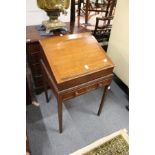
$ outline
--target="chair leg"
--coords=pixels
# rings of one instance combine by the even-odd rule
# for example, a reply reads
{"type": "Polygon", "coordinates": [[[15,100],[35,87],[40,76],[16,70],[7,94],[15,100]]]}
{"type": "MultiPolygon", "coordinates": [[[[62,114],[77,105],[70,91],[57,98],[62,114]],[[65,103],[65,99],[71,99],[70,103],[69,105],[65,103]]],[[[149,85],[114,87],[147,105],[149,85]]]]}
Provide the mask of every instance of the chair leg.
{"type": "Polygon", "coordinates": [[[105,98],[107,94],[109,85],[108,85],[106,86],[105,86],[103,95],[101,101],[97,115],[99,116],[100,115],[104,104],[105,98]]]}
{"type": "Polygon", "coordinates": [[[98,26],[99,22],[99,21],[96,17],[96,22],[94,32],[94,36],[96,36],[98,26]]]}

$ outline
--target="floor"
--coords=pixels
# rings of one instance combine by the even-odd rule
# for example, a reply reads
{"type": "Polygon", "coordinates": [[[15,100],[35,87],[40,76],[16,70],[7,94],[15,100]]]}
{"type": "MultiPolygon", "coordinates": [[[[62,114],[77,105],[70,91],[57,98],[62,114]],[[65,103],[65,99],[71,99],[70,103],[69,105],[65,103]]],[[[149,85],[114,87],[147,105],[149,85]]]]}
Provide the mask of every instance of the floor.
{"type": "Polygon", "coordinates": [[[99,89],[72,99],[68,101],[64,102],[63,111],[63,133],[59,134],[58,130],[57,113],[57,104],[56,99],[50,90],[48,92],[51,98],[49,103],[46,103],[44,93],[37,96],[40,106],[38,107],[31,105],[27,107],[27,132],[29,139],[30,147],[32,155],[67,155],[93,142],[98,139],[108,135],[120,129],[125,128],[129,131],[129,113],[124,106],[128,105],[128,100],[125,94],[118,86],[115,82],[112,82],[111,87],[107,96],[103,110],[100,116],[96,116],[103,91],[102,89],[99,89]]]}

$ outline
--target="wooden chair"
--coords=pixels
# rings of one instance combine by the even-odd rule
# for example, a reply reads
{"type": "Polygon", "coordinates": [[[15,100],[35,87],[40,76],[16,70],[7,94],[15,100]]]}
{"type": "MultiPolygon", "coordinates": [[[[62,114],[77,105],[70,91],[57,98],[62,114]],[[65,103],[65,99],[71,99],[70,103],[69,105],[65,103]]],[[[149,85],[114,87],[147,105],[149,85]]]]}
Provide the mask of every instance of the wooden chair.
{"type": "Polygon", "coordinates": [[[108,14],[109,9],[111,1],[114,1],[112,0],[101,0],[99,3],[99,0],[91,1],[93,0],[79,0],[78,5],[78,15],[80,19],[80,15],[82,11],[83,12],[85,16],[85,22],[86,26],[88,24],[88,20],[90,13],[90,12],[94,12],[98,13],[102,12],[106,14],[104,15],[107,16],[108,14]],[[83,7],[80,6],[83,4],[83,7]]]}
{"type": "MultiPolygon", "coordinates": [[[[112,26],[112,21],[114,17],[114,13],[116,4],[116,0],[108,0],[108,4],[106,10],[105,16],[103,17],[97,17],[96,20],[95,28],[93,32],[93,34],[98,41],[99,42],[106,42],[104,41],[108,42],[109,40],[111,30],[112,26]]],[[[106,46],[107,49],[107,45],[102,45],[105,46],[106,46]]]]}

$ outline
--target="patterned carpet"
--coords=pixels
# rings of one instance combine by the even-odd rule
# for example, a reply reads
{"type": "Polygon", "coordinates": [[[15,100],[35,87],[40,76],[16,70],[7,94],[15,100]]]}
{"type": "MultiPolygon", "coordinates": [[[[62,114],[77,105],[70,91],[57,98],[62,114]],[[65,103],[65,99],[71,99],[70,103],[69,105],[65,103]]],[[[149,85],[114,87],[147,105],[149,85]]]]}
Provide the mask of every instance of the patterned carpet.
{"type": "Polygon", "coordinates": [[[96,148],[95,148],[84,154],[82,155],[124,155],[128,153],[129,151],[129,146],[127,142],[126,142],[122,136],[123,135],[117,135],[119,136],[115,137],[112,139],[103,144],[96,148]]]}
{"type": "Polygon", "coordinates": [[[126,129],[122,129],[118,131],[111,134],[96,141],[87,146],[76,151],[70,154],[71,155],[129,155],[129,140],[128,136],[127,131],[126,129]]]}

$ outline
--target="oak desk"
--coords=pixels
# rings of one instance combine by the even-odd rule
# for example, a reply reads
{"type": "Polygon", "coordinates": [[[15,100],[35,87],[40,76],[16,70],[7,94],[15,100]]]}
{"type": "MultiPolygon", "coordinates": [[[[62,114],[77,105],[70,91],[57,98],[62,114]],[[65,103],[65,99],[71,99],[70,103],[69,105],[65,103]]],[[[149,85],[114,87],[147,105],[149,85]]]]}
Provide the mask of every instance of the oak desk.
{"type": "MultiPolygon", "coordinates": [[[[59,128],[60,134],[62,131],[62,102],[88,92],[96,89],[100,87],[105,87],[105,88],[101,102],[98,112],[98,115],[100,115],[103,105],[105,96],[107,92],[107,88],[111,83],[113,75],[113,71],[114,65],[110,59],[106,54],[95,38],[89,33],[82,33],[78,34],[75,34],[43,39],[40,42],[42,48],[41,52],[42,56],[41,63],[43,74],[45,84],[48,83],[51,87],[57,99],[58,105],[58,110],[59,128]]],[[[48,99],[47,94],[45,90],[46,96],[47,101],[48,99]]]]}

